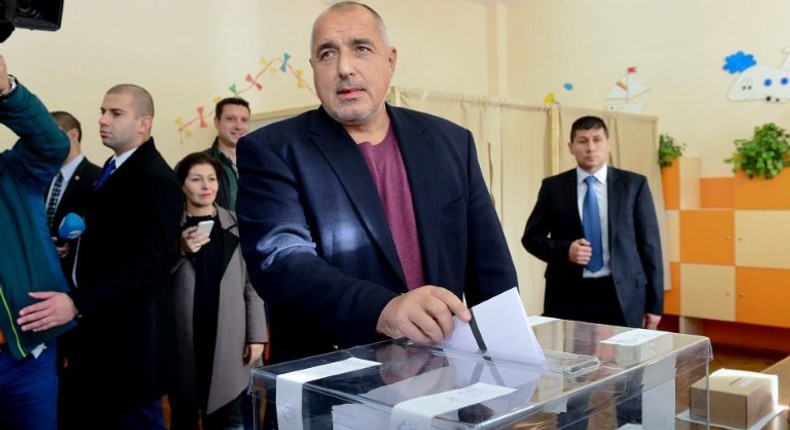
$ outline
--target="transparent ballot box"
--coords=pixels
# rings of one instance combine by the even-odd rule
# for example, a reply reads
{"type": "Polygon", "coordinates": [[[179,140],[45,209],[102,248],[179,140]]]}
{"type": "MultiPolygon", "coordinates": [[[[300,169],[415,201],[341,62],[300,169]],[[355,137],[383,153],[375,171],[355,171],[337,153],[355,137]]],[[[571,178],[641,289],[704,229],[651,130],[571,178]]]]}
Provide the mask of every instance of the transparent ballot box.
{"type": "Polygon", "coordinates": [[[705,337],[541,318],[532,328],[546,357],[543,363],[525,363],[493,359],[481,353],[462,352],[396,339],[253,369],[249,390],[255,400],[256,429],[418,430],[423,429],[559,429],[563,428],[684,429],[707,428],[708,404],[696,404],[698,422],[688,421],[691,385],[707,377],[712,354],[709,340],[705,337]]]}

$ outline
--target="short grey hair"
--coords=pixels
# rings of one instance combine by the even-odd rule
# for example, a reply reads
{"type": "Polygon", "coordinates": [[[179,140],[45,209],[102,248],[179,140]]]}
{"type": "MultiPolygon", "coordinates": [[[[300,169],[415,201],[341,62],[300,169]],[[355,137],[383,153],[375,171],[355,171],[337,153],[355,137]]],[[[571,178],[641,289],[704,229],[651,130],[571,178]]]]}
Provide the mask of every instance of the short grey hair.
{"type": "Polygon", "coordinates": [[[316,25],[324,16],[331,12],[348,10],[357,7],[361,7],[367,10],[374,18],[379,28],[380,33],[385,43],[387,49],[391,48],[391,43],[386,26],[380,14],[371,7],[363,3],[352,1],[340,1],[330,6],[321,13],[314,22],[311,34],[310,53],[312,56],[314,48],[316,25]]]}

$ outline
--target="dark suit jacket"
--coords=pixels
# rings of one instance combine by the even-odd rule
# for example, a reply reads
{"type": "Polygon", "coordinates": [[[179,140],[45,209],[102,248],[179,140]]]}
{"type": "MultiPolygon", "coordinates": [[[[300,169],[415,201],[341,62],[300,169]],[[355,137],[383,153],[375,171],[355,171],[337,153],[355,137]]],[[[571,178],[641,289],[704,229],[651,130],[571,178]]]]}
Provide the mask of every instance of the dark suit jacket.
{"type": "MultiPolygon", "coordinates": [[[[95,183],[101,175],[102,169],[89,161],[87,158],[83,158],[72,175],[63,192],[59,199],[57,208],[53,218],[53,223],[50,230],[53,237],[57,237],[58,228],[65,215],[72,212],[84,217],[84,213],[89,198],[92,193],[95,183]]],[[[66,257],[61,259],[61,265],[64,273],[70,285],[73,283],[71,277],[76,245],[76,240],[72,244],[72,249],[66,257]]]]}
{"type": "MultiPolygon", "coordinates": [[[[626,323],[631,327],[640,327],[645,313],[663,315],[663,271],[660,238],[655,209],[646,177],[609,166],[607,176],[609,246],[612,275],[620,305],[623,310],[626,323]]],[[[571,242],[584,236],[578,208],[576,170],[571,170],[543,180],[535,207],[527,222],[522,242],[527,251],[547,263],[544,315],[574,320],[574,310],[568,298],[575,294],[582,278],[583,266],[569,262],[568,253],[571,242]]]]}
{"type": "Polygon", "coordinates": [[[172,369],[173,349],[172,288],[169,273],[176,256],[184,198],[174,173],[156,149],[152,139],[139,147],[107,180],[99,190],[94,191],[85,212],[87,229],[80,240],[77,259],[77,288],[70,293],[80,314],[77,327],[69,338],[67,354],[69,362],[89,403],[100,402],[114,406],[135,407],[154,400],[163,394],[172,369]]]}
{"type": "MultiPolygon", "coordinates": [[[[273,362],[325,352],[334,348],[368,343],[381,339],[374,330],[380,313],[388,302],[408,289],[373,178],[353,138],[321,108],[266,127],[241,138],[238,149],[240,186],[237,204],[242,248],[254,286],[269,306],[271,358],[273,362]]],[[[472,135],[468,131],[448,121],[422,113],[387,106],[400,147],[411,189],[426,283],[447,288],[459,297],[464,294],[470,307],[518,284],[515,269],[499,222],[481,174],[472,135]]]]}

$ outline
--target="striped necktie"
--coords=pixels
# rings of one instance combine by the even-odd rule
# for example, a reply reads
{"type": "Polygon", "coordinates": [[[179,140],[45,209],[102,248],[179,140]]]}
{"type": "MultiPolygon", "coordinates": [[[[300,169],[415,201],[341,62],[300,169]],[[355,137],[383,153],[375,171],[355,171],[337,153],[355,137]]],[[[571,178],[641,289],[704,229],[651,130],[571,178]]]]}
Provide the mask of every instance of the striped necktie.
{"type": "Polygon", "coordinates": [[[55,178],[52,188],[49,200],[47,206],[47,215],[48,225],[52,228],[54,217],[57,207],[63,184],[64,178],[61,172],[59,171],[55,178]]]}

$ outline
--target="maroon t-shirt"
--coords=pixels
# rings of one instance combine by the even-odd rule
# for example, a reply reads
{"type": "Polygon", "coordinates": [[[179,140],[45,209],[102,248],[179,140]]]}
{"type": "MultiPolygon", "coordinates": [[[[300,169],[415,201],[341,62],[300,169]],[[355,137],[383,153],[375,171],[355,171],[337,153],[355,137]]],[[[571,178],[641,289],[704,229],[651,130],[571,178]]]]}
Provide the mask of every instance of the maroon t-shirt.
{"type": "Polygon", "coordinates": [[[391,127],[383,141],[376,145],[366,142],[358,144],[360,150],[367,163],[375,182],[384,210],[387,221],[406,279],[409,290],[422,286],[424,281],[419,240],[417,230],[410,187],[397,140],[391,127]]]}

